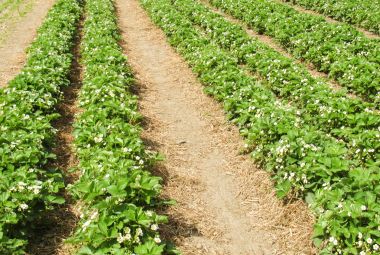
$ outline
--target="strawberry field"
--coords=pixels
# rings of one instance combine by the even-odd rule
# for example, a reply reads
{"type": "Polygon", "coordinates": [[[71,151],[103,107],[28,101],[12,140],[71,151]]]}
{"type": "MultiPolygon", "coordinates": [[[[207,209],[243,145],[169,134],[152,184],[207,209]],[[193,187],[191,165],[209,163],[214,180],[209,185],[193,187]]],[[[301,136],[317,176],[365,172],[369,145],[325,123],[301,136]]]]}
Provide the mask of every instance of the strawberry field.
{"type": "MultiPolygon", "coordinates": [[[[106,0],[57,0],[37,32],[35,39],[28,49],[22,69],[0,92],[0,254],[133,254],[137,255],[182,254],[257,254],[258,250],[244,249],[234,238],[234,230],[225,225],[222,232],[228,232],[225,250],[213,253],[198,238],[205,238],[209,246],[216,238],[208,238],[206,229],[218,229],[216,221],[226,222],[249,216],[225,208],[224,204],[207,200],[217,191],[207,186],[220,185],[222,197],[228,195],[229,186],[246,186],[237,178],[210,184],[207,175],[218,161],[229,162],[230,158],[215,160],[215,155],[195,154],[198,148],[206,147],[205,151],[224,151],[223,142],[249,156],[250,164],[269,173],[270,188],[280,202],[277,206],[305,203],[307,212],[313,215],[312,230],[305,234],[312,247],[305,252],[290,250],[292,245],[273,242],[277,250],[261,254],[380,254],[380,38],[369,38],[355,26],[379,34],[380,7],[371,1],[361,1],[359,9],[356,1],[286,1],[318,12],[337,20],[332,23],[320,16],[300,11],[281,1],[259,0],[141,0],[136,2],[141,12],[122,1],[106,0]],[[194,107],[194,95],[185,108],[174,103],[186,101],[188,90],[182,91],[169,107],[153,107],[169,90],[159,91],[153,100],[147,100],[146,91],[158,91],[161,84],[173,83],[172,91],[185,82],[178,65],[170,62],[173,69],[164,75],[166,61],[164,50],[170,50],[192,73],[206,95],[203,100],[216,102],[228,123],[235,127],[244,144],[243,149],[229,137],[215,144],[211,136],[201,136],[212,123],[203,118],[204,126],[194,124],[188,111],[194,107]],[[56,216],[60,210],[69,210],[74,219],[54,248],[41,241],[39,251],[34,250],[35,236],[42,236],[42,240],[59,235],[51,229],[51,217],[65,223],[67,216],[56,216]],[[123,25],[123,8],[146,15],[150,28],[141,30],[141,40],[133,45],[132,38],[137,28],[123,25]],[[147,134],[158,127],[157,137],[163,132],[171,133],[181,120],[187,124],[174,134],[174,143],[167,134],[162,140],[147,139],[147,134]],[[197,212],[197,200],[203,200],[200,211],[205,211],[212,220],[199,223],[189,214],[197,212]],[[187,174],[195,170],[194,180],[181,182],[177,168],[187,174]],[[158,47],[162,52],[149,59],[149,47],[158,47]],[[64,118],[67,106],[74,112],[72,122],[64,118]],[[174,177],[175,186],[191,190],[170,193],[174,177]],[[199,137],[183,138],[195,130],[200,130],[199,137]],[[69,150],[61,150],[63,138],[68,144],[69,150]],[[67,101],[68,91],[73,93],[75,100],[67,101]],[[149,38],[155,28],[162,34],[149,38]],[[193,250],[185,250],[186,242],[190,242],[193,250]],[[167,114],[169,124],[162,124],[167,114]],[[183,120],[174,119],[182,113],[183,120]],[[151,71],[143,65],[155,67],[151,71]],[[169,164],[176,159],[174,168],[169,164]],[[80,85],[74,89],[75,80],[80,85]],[[145,44],[139,51],[138,44],[145,44]]],[[[210,115],[211,110],[196,105],[198,111],[193,115],[210,115]]],[[[278,235],[262,223],[260,230],[272,236],[278,235]]],[[[228,175],[239,175],[233,163],[228,169],[228,175]]],[[[0,1],[0,10],[11,5],[10,1],[0,1]]],[[[258,194],[259,209],[267,204],[258,194]]],[[[260,220],[253,218],[249,224],[260,225],[260,220]]],[[[217,176],[228,176],[216,167],[217,176]]],[[[252,172],[246,179],[260,179],[252,172]]],[[[242,236],[245,243],[258,242],[242,236]]]]}

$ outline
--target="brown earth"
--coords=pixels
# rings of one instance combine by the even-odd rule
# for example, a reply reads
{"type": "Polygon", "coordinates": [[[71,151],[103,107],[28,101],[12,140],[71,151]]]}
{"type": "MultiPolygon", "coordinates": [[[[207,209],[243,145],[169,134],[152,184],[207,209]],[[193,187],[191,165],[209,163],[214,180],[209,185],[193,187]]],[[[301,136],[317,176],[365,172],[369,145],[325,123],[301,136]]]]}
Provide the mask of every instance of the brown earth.
{"type": "Polygon", "coordinates": [[[31,44],[35,37],[37,29],[42,23],[48,11],[55,1],[53,0],[27,0],[21,5],[32,5],[31,10],[27,12],[24,16],[18,18],[18,14],[11,15],[10,18],[0,24],[0,38],[1,36],[0,45],[0,88],[6,86],[9,81],[19,72],[25,63],[27,47],[31,44]]]}
{"type": "Polygon", "coordinates": [[[164,178],[163,197],[169,197],[177,201],[177,205],[172,206],[162,213],[169,215],[170,223],[161,229],[164,237],[173,241],[184,254],[221,254],[225,255],[288,254],[315,254],[311,241],[311,235],[314,219],[306,205],[301,201],[285,204],[275,197],[273,185],[268,174],[255,166],[249,156],[240,154],[244,144],[237,128],[227,123],[223,110],[217,102],[203,93],[201,85],[184,61],[170,46],[161,30],[154,26],[145,12],[139,5],[138,0],[116,0],[126,54],[135,73],[140,99],[140,112],[145,116],[146,124],[143,137],[150,148],[158,151],[167,158],[157,168],[155,172],[164,178]]]}

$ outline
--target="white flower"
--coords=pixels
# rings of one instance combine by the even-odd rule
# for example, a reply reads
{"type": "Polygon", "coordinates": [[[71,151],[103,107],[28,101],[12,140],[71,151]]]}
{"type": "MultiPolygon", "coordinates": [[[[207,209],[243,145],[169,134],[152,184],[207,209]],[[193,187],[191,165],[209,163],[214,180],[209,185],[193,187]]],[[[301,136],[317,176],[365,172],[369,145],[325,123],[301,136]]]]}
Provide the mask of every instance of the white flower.
{"type": "Polygon", "coordinates": [[[154,240],[154,242],[159,243],[161,243],[161,239],[159,237],[155,237],[154,240]]]}
{"type": "Polygon", "coordinates": [[[358,238],[361,239],[362,239],[363,236],[361,232],[358,233],[358,238]]]}
{"type": "Polygon", "coordinates": [[[82,230],[85,231],[91,223],[91,220],[89,220],[85,222],[82,226],[82,230]]]}
{"type": "Polygon", "coordinates": [[[27,184],[23,182],[18,182],[18,189],[19,191],[23,191],[25,188],[25,187],[27,184]]]}
{"type": "Polygon", "coordinates": [[[366,252],[365,251],[361,251],[360,254],[361,255],[366,255],[366,252]]]}
{"type": "Polygon", "coordinates": [[[331,237],[330,236],[329,241],[335,245],[339,244],[338,243],[337,239],[335,237],[331,237]]]}
{"type": "Polygon", "coordinates": [[[370,238],[366,238],[368,239],[366,240],[368,244],[370,244],[374,241],[370,238]]]}
{"type": "Polygon", "coordinates": [[[159,229],[158,225],[156,224],[152,224],[151,226],[151,230],[156,231],[159,229]]]}
{"type": "Polygon", "coordinates": [[[42,187],[37,185],[35,185],[28,188],[28,189],[33,191],[34,194],[39,194],[41,189],[42,189],[42,187]]]}
{"type": "Polygon", "coordinates": [[[140,238],[138,237],[140,236],[135,236],[134,241],[133,239],[134,243],[136,243],[140,244],[141,242],[140,238]]]}
{"type": "Polygon", "coordinates": [[[123,243],[124,241],[123,237],[121,233],[119,233],[119,236],[117,238],[117,242],[119,243],[123,243]]]}
{"type": "Polygon", "coordinates": [[[20,208],[23,210],[24,210],[28,209],[28,205],[26,204],[20,204],[20,208]]]}
{"type": "Polygon", "coordinates": [[[358,241],[358,245],[360,248],[363,244],[363,243],[360,239],[360,241],[358,241]]]}
{"type": "Polygon", "coordinates": [[[92,220],[96,219],[98,215],[98,211],[96,210],[91,214],[90,219],[92,220]]]}
{"type": "Polygon", "coordinates": [[[103,141],[103,137],[104,136],[100,135],[99,136],[94,138],[94,141],[97,143],[99,143],[103,141]]]}
{"type": "Polygon", "coordinates": [[[373,250],[378,251],[380,247],[379,246],[378,244],[374,244],[373,246],[373,250]]]}
{"type": "Polygon", "coordinates": [[[149,210],[147,212],[146,210],[146,214],[148,217],[152,217],[153,216],[153,212],[149,210]]]}
{"type": "Polygon", "coordinates": [[[131,235],[128,233],[123,236],[120,232],[117,238],[117,242],[120,243],[125,243],[123,242],[127,241],[131,240],[131,235]]]}
{"type": "Polygon", "coordinates": [[[127,233],[124,237],[126,241],[127,239],[127,241],[131,240],[132,237],[131,234],[127,233]]]}
{"type": "Polygon", "coordinates": [[[367,209],[368,208],[364,205],[362,205],[361,208],[362,211],[366,211],[367,209]]]}
{"type": "Polygon", "coordinates": [[[141,228],[137,228],[136,231],[136,235],[139,236],[143,236],[143,232],[141,228]]]}

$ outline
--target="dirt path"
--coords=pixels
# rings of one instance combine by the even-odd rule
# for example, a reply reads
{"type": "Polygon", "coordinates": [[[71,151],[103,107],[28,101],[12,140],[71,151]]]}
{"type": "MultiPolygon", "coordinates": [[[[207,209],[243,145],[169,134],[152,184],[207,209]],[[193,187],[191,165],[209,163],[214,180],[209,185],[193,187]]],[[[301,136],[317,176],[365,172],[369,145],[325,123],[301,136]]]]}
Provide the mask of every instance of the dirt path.
{"type": "Polygon", "coordinates": [[[126,51],[137,78],[141,111],[147,121],[143,137],[152,148],[161,152],[167,158],[156,170],[165,180],[163,196],[177,200],[177,205],[170,207],[165,213],[169,215],[171,221],[169,225],[162,229],[164,235],[175,242],[183,254],[259,255],[264,254],[314,254],[310,239],[313,219],[306,206],[301,202],[284,205],[274,196],[273,188],[267,173],[256,168],[249,157],[240,155],[239,151],[244,145],[235,127],[226,123],[223,111],[218,103],[201,92],[202,88],[189,68],[168,44],[162,32],[152,24],[149,18],[139,5],[137,0],[118,0],[117,3],[126,51]]]}
{"type": "Polygon", "coordinates": [[[29,0],[25,2],[35,1],[32,8],[26,15],[15,22],[14,20],[10,19],[5,24],[1,23],[0,35],[6,39],[0,42],[0,87],[4,87],[21,69],[25,62],[26,54],[25,52],[27,48],[31,43],[35,37],[37,29],[42,23],[48,11],[55,1],[53,0],[29,0]]]}

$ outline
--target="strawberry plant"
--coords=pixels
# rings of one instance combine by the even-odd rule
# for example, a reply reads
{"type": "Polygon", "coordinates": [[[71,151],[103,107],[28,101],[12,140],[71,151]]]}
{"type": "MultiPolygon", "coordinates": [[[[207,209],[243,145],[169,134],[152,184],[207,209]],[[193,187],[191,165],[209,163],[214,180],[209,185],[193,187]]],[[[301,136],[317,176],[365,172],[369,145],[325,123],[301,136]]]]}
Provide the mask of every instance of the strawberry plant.
{"type": "Polygon", "coordinates": [[[230,52],[232,56],[254,73],[259,75],[268,87],[281,99],[300,108],[299,115],[305,122],[318,128],[344,141],[353,153],[351,157],[356,158],[365,164],[379,159],[379,144],[378,140],[380,136],[380,115],[369,104],[349,97],[343,92],[336,92],[323,81],[313,78],[302,65],[294,63],[289,59],[262,43],[253,39],[240,27],[229,22],[219,15],[212,12],[201,4],[190,1],[183,0],[179,1],[172,1],[173,5],[187,16],[196,25],[204,29],[204,33],[214,42],[224,49],[230,52]],[[356,150],[365,152],[357,155],[356,150]]]}
{"type": "MultiPolygon", "coordinates": [[[[228,34],[234,30],[224,30],[224,40],[216,28],[211,28],[212,19],[203,20],[196,9],[197,3],[184,0],[141,0],[143,5],[157,24],[161,27],[168,37],[169,41],[188,62],[205,86],[205,91],[222,102],[231,121],[240,127],[241,133],[247,140],[247,147],[255,160],[273,174],[279,196],[284,197],[291,191],[306,200],[319,218],[315,226],[314,241],[321,249],[321,254],[357,254],[378,253],[380,238],[378,213],[380,209],[378,205],[378,190],[380,186],[378,175],[378,160],[374,161],[368,160],[364,166],[353,156],[362,152],[352,150],[346,140],[334,138],[324,130],[323,126],[311,122],[303,112],[308,105],[298,108],[291,101],[283,100],[263,82],[245,73],[239,65],[240,61],[238,57],[230,54],[230,50],[240,43],[242,38],[238,36],[233,39],[228,34]],[[219,43],[219,39],[232,44],[230,49],[219,43]],[[204,29],[205,25],[196,22],[200,20],[211,25],[204,29]]],[[[220,29],[225,25],[219,20],[219,24],[212,24],[220,29]]],[[[368,133],[364,127],[361,132],[368,133]]]]}
{"type": "Polygon", "coordinates": [[[239,19],[260,33],[268,35],[274,38],[297,58],[306,60],[314,64],[318,70],[328,73],[333,78],[344,87],[370,101],[376,103],[376,107],[379,108],[380,96],[380,72],[379,64],[380,44],[378,40],[372,40],[367,38],[362,34],[350,26],[342,24],[333,24],[326,22],[323,18],[304,13],[300,13],[289,6],[275,1],[251,0],[243,0],[239,1],[229,0],[212,0],[209,2],[239,19]]]}
{"type": "Polygon", "coordinates": [[[137,110],[137,97],[131,94],[130,89],[133,84],[133,76],[119,44],[120,38],[115,11],[112,0],[88,0],[85,7],[86,17],[83,30],[84,34],[81,50],[82,56],[82,62],[85,68],[83,86],[80,93],[79,102],[82,111],[77,117],[74,126],[75,146],[79,162],[78,169],[81,175],[78,181],[69,188],[74,197],[81,200],[81,219],[74,234],[69,241],[80,246],[76,254],[130,254],[147,255],[172,254],[177,252],[171,248],[160,238],[159,225],[167,222],[167,217],[156,214],[155,209],[166,202],[159,201],[158,196],[161,189],[161,178],[152,175],[148,170],[156,160],[157,156],[145,148],[140,136],[139,122],[141,118],[137,110]]]}
{"type": "Polygon", "coordinates": [[[59,0],[49,12],[47,17],[38,32],[37,38],[29,49],[27,61],[20,74],[12,80],[7,88],[0,90],[0,170],[1,174],[0,183],[0,254],[25,254],[24,248],[27,243],[28,231],[33,224],[34,220],[41,217],[42,213],[57,204],[63,203],[64,199],[57,194],[63,186],[63,180],[60,172],[47,166],[47,163],[55,157],[50,148],[54,144],[55,130],[52,126],[51,122],[59,117],[55,108],[61,97],[60,89],[70,83],[68,78],[72,60],[71,50],[76,30],[76,26],[81,13],[81,8],[76,0],[59,0]]]}
{"type": "Polygon", "coordinates": [[[356,1],[352,0],[337,1],[329,0],[284,0],[284,1],[293,3],[301,6],[318,12],[343,22],[359,26],[377,34],[380,34],[380,26],[379,3],[375,1],[369,0],[356,1]]]}

